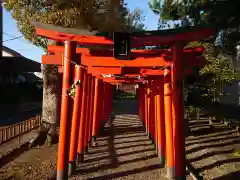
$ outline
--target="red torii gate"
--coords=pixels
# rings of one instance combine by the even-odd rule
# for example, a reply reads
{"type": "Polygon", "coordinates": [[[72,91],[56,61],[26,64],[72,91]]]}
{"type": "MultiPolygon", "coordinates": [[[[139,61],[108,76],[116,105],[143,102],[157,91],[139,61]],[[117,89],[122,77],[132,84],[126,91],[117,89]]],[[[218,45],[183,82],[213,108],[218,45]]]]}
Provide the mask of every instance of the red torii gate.
{"type": "Polygon", "coordinates": [[[146,133],[152,138],[155,143],[161,165],[166,157],[167,163],[167,176],[170,178],[185,179],[185,150],[183,96],[183,74],[191,74],[190,66],[200,66],[204,65],[204,60],[201,56],[204,48],[184,49],[182,44],[189,41],[200,40],[214,34],[216,30],[208,28],[192,28],[176,30],[153,31],[137,32],[131,33],[131,48],[135,48],[143,46],[171,45],[171,49],[165,50],[136,50],[131,52],[131,60],[118,60],[113,57],[113,40],[108,36],[97,36],[97,32],[84,32],[88,35],[79,34],[77,30],[70,28],[61,28],[34,22],[38,35],[59,41],[64,41],[64,47],[52,46],[48,46],[48,51],[54,53],[54,55],[44,55],[42,61],[45,64],[59,64],[59,72],[63,73],[60,130],[57,169],[57,179],[62,180],[67,178],[69,172],[70,176],[76,168],[76,161],[83,162],[84,158],[84,154],[95,139],[101,127],[108,119],[111,115],[112,84],[125,83],[135,83],[139,84],[138,92],[139,104],[139,115],[146,129],[146,133]],[[73,109],[72,119],[69,119],[69,96],[67,92],[73,82],[76,86],[73,109]],[[84,45],[101,45],[110,48],[106,50],[91,50],[84,48],[77,48],[77,43],[84,45]],[[103,73],[113,75],[109,77],[104,77],[103,73]],[[72,64],[77,65],[73,69],[72,64]],[[71,76],[74,70],[74,76],[71,76]]]}

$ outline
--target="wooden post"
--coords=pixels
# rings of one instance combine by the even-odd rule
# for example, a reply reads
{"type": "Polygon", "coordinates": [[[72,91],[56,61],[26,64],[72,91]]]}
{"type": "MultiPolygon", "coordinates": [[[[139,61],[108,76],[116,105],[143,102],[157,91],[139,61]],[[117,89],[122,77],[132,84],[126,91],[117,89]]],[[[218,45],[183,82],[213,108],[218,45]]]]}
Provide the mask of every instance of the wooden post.
{"type": "Polygon", "coordinates": [[[104,114],[104,119],[103,117],[104,120],[104,122],[103,127],[105,123],[106,122],[108,117],[107,116],[107,92],[108,94],[107,88],[107,84],[108,83],[104,82],[104,103],[103,108],[104,106],[104,112],[103,110],[104,114]]]}
{"type": "Polygon", "coordinates": [[[154,104],[154,89],[153,80],[150,80],[150,106],[149,111],[150,127],[150,134],[152,142],[152,145],[153,143],[156,148],[155,133],[155,120],[154,111],[155,113],[154,104]]]}
{"type": "Polygon", "coordinates": [[[158,81],[156,80],[154,80],[154,87],[153,85],[154,89],[154,119],[155,125],[154,123],[155,129],[155,141],[156,145],[155,147],[156,153],[159,157],[160,158],[162,157],[159,154],[159,147],[160,147],[159,143],[159,139],[158,134],[160,130],[161,132],[161,130],[158,125],[159,124],[158,120],[159,122],[158,113],[159,109],[158,107],[157,96],[159,93],[158,81]]]}
{"type": "Polygon", "coordinates": [[[104,119],[103,114],[104,106],[103,108],[104,104],[103,105],[104,100],[104,84],[103,80],[100,80],[99,85],[99,104],[98,102],[99,110],[99,118],[98,129],[98,133],[99,133],[102,131],[103,117],[104,119]]]}
{"type": "Polygon", "coordinates": [[[143,99],[142,96],[143,98],[142,92],[142,88],[140,85],[137,91],[138,91],[137,95],[138,93],[138,104],[139,108],[138,106],[139,111],[138,109],[139,113],[138,111],[141,120],[142,122],[142,124],[144,124],[143,121],[143,111],[142,107],[144,102],[143,103],[143,99]]]}
{"type": "Polygon", "coordinates": [[[109,117],[109,94],[110,96],[109,87],[109,83],[106,83],[106,94],[105,98],[106,102],[106,109],[105,107],[106,111],[105,109],[106,117],[106,121],[109,117]]]}
{"type": "Polygon", "coordinates": [[[64,62],[63,77],[62,96],[61,105],[60,128],[59,143],[58,152],[57,173],[57,180],[63,180],[67,179],[68,175],[68,164],[69,154],[70,134],[71,127],[70,124],[71,124],[69,119],[68,118],[68,112],[69,98],[70,98],[67,92],[70,87],[71,79],[71,64],[70,60],[73,59],[75,50],[76,48],[76,42],[66,41],[64,43],[65,50],[64,51],[64,62]]]}
{"type": "Polygon", "coordinates": [[[96,77],[92,76],[91,81],[91,90],[92,88],[91,95],[91,100],[90,105],[91,103],[90,110],[90,128],[88,140],[89,140],[89,147],[92,147],[92,139],[93,123],[93,118],[94,106],[94,102],[95,86],[95,78],[96,77]]]}
{"type": "Polygon", "coordinates": [[[109,84],[109,93],[108,98],[109,98],[108,102],[109,106],[108,105],[109,109],[109,116],[111,116],[112,108],[112,86],[113,85],[109,84]]]}
{"type": "Polygon", "coordinates": [[[150,108],[150,101],[151,103],[150,98],[150,92],[151,94],[150,89],[150,81],[148,81],[147,88],[147,117],[146,121],[147,119],[146,125],[147,123],[147,134],[150,139],[150,113],[151,115],[150,108]]]}
{"type": "Polygon", "coordinates": [[[90,135],[88,135],[90,127],[90,106],[92,89],[91,88],[91,74],[88,74],[87,77],[88,81],[87,79],[87,90],[88,90],[86,94],[86,99],[87,97],[86,104],[86,113],[85,124],[84,139],[84,150],[86,154],[88,151],[88,136],[90,135]]]}
{"type": "Polygon", "coordinates": [[[87,83],[88,79],[87,76],[87,72],[88,71],[84,70],[83,75],[83,89],[82,94],[81,111],[80,124],[79,135],[79,139],[77,152],[78,158],[78,162],[80,162],[82,163],[84,159],[84,137],[86,125],[85,127],[86,112],[86,108],[87,94],[88,89],[87,88],[87,83]]]}
{"type": "Polygon", "coordinates": [[[182,48],[180,44],[174,44],[172,48],[173,55],[172,76],[172,86],[173,108],[173,114],[174,130],[173,128],[174,134],[174,143],[175,165],[176,179],[179,180],[184,180],[186,179],[185,162],[185,142],[184,121],[184,107],[183,86],[183,79],[182,56],[182,48]]]}
{"type": "Polygon", "coordinates": [[[79,132],[80,120],[79,122],[81,111],[80,113],[81,108],[82,92],[82,88],[83,72],[81,67],[80,66],[76,66],[75,68],[75,72],[74,81],[76,87],[75,92],[74,103],[72,120],[71,137],[69,160],[69,164],[68,175],[70,176],[75,172],[76,168],[77,147],[78,145],[79,132]]]}
{"type": "Polygon", "coordinates": [[[174,162],[173,143],[173,131],[172,112],[172,96],[171,77],[171,70],[169,69],[165,69],[164,72],[164,98],[165,114],[165,118],[166,136],[166,149],[167,167],[167,177],[170,178],[170,179],[175,177],[175,166],[174,162]]]}
{"type": "Polygon", "coordinates": [[[104,83],[104,125],[105,123],[106,122],[108,118],[107,109],[107,100],[108,90],[107,86],[108,88],[107,84],[109,83],[104,83]]]}
{"type": "Polygon", "coordinates": [[[109,89],[110,93],[109,98],[109,111],[110,115],[109,113],[110,117],[112,113],[112,105],[113,91],[113,85],[109,84],[109,89]]]}
{"type": "Polygon", "coordinates": [[[144,85],[142,85],[141,90],[141,100],[142,104],[141,102],[142,106],[141,108],[142,110],[142,119],[144,127],[144,129],[146,125],[145,124],[145,90],[144,85]]]}
{"type": "Polygon", "coordinates": [[[108,117],[113,118],[111,117],[112,109],[112,85],[110,84],[108,84],[108,95],[107,93],[108,101],[107,99],[108,103],[108,109],[107,107],[108,111],[108,117]]]}
{"type": "Polygon", "coordinates": [[[147,89],[147,84],[145,84],[144,93],[145,105],[144,109],[145,107],[145,131],[148,136],[148,103],[147,105],[148,100],[147,95],[148,97],[147,92],[148,92],[147,89]]]}
{"type": "Polygon", "coordinates": [[[165,131],[165,122],[164,105],[164,84],[163,77],[162,77],[158,80],[157,81],[157,86],[156,103],[156,119],[157,131],[158,149],[158,155],[160,162],[161,165],[164,165],[165,163],[165,150],[166,146],[165,131]]]}
{"type": "Polygon", "coordinates": [[[143,125],[143,116],[142,113],[143,115],[142,106],[143,102],[142,97],[142,90],[141,86],[139,86],[138,91],[138,97],[139,111],[139,115],[143,125]]]}
{"type": "Polygon", "coordinates": [[[98,106],[99,100],[99,79],[95,78],[95,89],[94,96],[93,111],[93,124],[92,139],[92,143],[95,143],[96,139],[97,131],[98,127],[99,115],[99,104],[98,106]]]}

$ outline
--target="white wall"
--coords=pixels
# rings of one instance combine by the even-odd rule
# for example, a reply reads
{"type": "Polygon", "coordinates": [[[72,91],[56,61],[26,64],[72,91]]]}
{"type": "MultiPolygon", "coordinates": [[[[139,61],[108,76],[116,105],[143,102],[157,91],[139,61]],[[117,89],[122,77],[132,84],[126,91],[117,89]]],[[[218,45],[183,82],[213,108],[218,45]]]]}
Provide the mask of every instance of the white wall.
{"type": "Polygon", "coordinates": [[[5,57],[13,57],[13,55],[4,51],[2,51],[2,56],[5,57]]]}

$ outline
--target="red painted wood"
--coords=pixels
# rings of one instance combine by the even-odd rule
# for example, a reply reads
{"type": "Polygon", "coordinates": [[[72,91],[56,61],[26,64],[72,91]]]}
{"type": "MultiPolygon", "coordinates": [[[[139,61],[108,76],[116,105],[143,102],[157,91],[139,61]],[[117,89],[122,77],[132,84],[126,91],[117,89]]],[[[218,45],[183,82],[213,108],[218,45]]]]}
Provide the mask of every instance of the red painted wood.
{"type": "MultiPolygon", "coordinates": [[[[132,37],[131,42],[131,47],[133,48],[147,46],[154,46],[170,44],[180,41],[185,41],[185,42],[202,40],[202,39],[213,35],[217,32],[215,31],[217,30],[208,28],[203,29],[203,28],[196,31],[179,33],[179,34],[168,35],[168,34],[160,36],[152,36],[136,37],[132,37]]],[[[36,34],[42,36],[52,39],[60,41],[71,40],[69,41],[74,41],[78,42],[83,45],[105,45],[112,47],[113,45],[113,41],[100,36],[88,36],[69,34],[57,32],[53,30],[48,30],[44,29],[36,28],[36,34]]]]}
{"type": "MultiPolygon", "coordinates": [[[[154,57],[148,58],[140,57],[134,60],[125,61],[121,60],[116,60],[115,58],[111,57],[95,57],[84,55],[82,55],[81,60],[82,64],[87,66],[100,67],[129,67],[134,68],[147,67],[151,68],[156,67],[160,67],[165,66],[167,67],[171,65],[171,59],[168,60],[167,57],[154,57]]],[[[185,56],[187,57],[183,57],[185,66],[203,66],[204,64],[204,58],[201,56],[196,57],[189,55],[185,56]]],[[[63,58],[60,54],[57,54],[53,55],[44,55],[42,59],[42,63],[45,64],[55,64],[62,65],[62,58],[63,58]]]]}

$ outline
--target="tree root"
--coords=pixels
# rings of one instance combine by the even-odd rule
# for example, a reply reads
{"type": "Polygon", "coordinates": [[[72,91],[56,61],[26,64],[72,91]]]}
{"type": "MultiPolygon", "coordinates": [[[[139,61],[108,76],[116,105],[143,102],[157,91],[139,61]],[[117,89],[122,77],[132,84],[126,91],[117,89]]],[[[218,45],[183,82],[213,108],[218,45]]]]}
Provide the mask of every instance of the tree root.
{"type": "Polygon", "coordinates": [[[51,124],[45,121],[43,121],[43,122],[39,128],[38,131],[37,135],[34,138],[30,143],[29,146],[29,148],[39,146],[45,145],[48,146],[58,143],[58,135],[57,128],[55,124],[51,124]]]}

